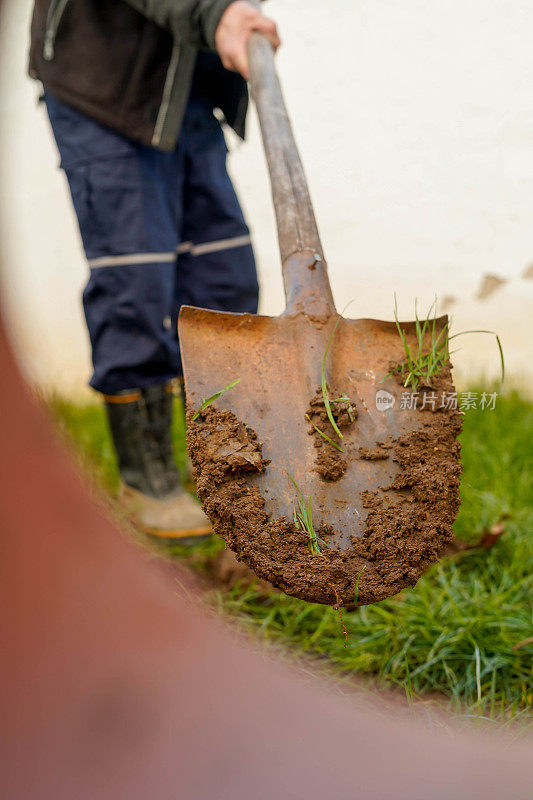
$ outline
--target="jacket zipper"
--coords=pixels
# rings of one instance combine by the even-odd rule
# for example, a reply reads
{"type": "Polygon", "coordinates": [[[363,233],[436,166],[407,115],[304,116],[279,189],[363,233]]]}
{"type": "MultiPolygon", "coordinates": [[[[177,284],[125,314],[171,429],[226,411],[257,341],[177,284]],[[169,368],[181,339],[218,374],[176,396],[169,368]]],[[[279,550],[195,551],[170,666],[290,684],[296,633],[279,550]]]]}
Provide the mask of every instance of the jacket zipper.
{"type": "Polygon", "coordinates": [[[58,28],[64,12],[69,0],[52,0],[48,11],[43,49],[43,56],[46,61],[53,60],[55,53],[55,42],[58,28]]]}
{"type": "Polygon", "coordinates": [[[173,48],[164,86],[161,104],[156,122],[152,139],[152,146],[156,147],[160,144],[170,104],[170,101],[175,80],[181,48],[179,44],[175,42],[173,48]]]}

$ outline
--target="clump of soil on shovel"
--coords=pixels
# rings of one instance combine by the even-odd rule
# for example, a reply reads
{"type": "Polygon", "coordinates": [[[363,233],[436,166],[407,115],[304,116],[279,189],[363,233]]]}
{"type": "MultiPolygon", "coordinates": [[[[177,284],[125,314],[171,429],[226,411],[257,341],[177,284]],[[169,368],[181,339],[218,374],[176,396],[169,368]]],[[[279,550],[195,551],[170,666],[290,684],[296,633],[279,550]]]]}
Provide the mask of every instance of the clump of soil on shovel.
{"type": "MultiPolygon", "coordinates": [[[[337,481],[345,474],[348,464],[342,452],[324,438],[319,432],[320,430],[339,447],[342,447],[342,443],[330,422],[326,409],[321,388],[319,388],[310,402],[306,417],[310,424],[308,433],[312,436],[316,451],[315,469],[324,480],[331,481],[337,481]]],[[[341,432],[354,423],[357,416],[357,412],[354,405],[350,401],[332,403],[332,413],[338,427],[341,432]]],[[[331,397],[339,396],[330,393],[331,397]]]]}
{"type": "Polygon", "coordinates": [[[376,602],[415,584],[426,569],[438,559],[439,553],[452,539],[452,526],[459,504],[460,467],[457,461],[459,446],[455,438],[460,430],[460,417],[455,410],[420,411],[420,429],[387,445],[386,451],[400,466],[393,483],[379,492],[362,492],[363,506],[369,511],[363,536],[352,537],[351,545],[343,551],[327,545],[329,531],[326,526],[314,530],[321,540],[321,555],[310,554],[308,534],[295,526],[292,520],[270,517],[265,510],[265,502],[257,486],[248,484],[247,475],[268,470],[257,435],[230,411],[220,411],[210,405],[193,421],[193,412],[188,411],[188,447],[194,467],[199,496],[215,530],[242,561],[258,575],[289,594],[308,601],[348,607],[376,602]]]}
{"type": "Polygon", "coordinates": [[[384,460],[389,458],[391,454],[389,451],[393,445],[382,443],[373,448],[365,447],[359,447],[358,451],[359,457],[364,460],[373,461],[384,460]]]}

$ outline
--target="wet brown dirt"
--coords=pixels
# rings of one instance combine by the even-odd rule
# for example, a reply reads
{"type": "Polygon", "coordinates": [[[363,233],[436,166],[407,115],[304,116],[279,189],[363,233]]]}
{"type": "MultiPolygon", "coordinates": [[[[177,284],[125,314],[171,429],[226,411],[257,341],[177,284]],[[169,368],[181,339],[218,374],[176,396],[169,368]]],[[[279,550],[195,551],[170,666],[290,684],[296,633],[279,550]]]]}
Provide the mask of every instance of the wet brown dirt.
{"type": "MultiPolygon", "coordinates": [[[[311,602],[324,603],[349,607],[376,602],[414,584],[453,539],[452,527],[459,505],[459,486],[461,469],[458,459],[460,445],[456,438],[461,426],[461,418],[456,410],[443,409],[416,411],[421,427],[409,435],[359,454],[360,458],[372,459],[386,457],[396,460],[399,469],[392,483],[377,492],[362,492],[361,499],[368,516],[362,537],[352,537],[350,546],[343,550],[328,546],[329,529],[325,526],[315,531],[323,541],[320,556],[309,553],[309,534],[296,528],[292,520],[270,517],[265,510],[265,502],[258,488],[249,484],[247,475],[269,469],[256,434],[229,411],[219,411],[211,405],[193,423],[192,412],[188,412],[188,445],[195,472],[199,495],[216,531],[241,560],[259,576],[289,594],[311,602]]],[[[438,378],[435,391],[454,391],[447,371],[438,378]]],[[[319,404],[309,407],[320,415],[319,404]]]]}
{"type": "MultiPolygon", "coordinates": [[[[308,434],[313,437],[313,441],[316,452],[315,467],[316,472],[326,481],[337,481],[345,474],[348,465],[346,454],[337,449],[318,432],[321,431],[343,450],[343,440],[339,439],[328,417],[324,402],[321,388],[319,388],[310,402],[306,417],[309,424],[308,434]]],[[[357,411],[354,404],[350,402],[331,403],[332,414],[339,429],[342,433],[354,423],[357,417],[357,411]]],[[[328,387],[329,396],[333,398],[343,396],[340,392],[333,394],[328,387]]]]}

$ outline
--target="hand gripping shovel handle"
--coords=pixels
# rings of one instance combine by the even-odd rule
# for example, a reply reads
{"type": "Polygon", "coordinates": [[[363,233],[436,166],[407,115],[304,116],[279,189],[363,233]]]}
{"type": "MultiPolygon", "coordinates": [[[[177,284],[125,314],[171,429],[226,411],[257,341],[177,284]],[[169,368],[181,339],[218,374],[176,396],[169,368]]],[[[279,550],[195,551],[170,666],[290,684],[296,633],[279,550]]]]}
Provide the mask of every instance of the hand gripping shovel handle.
{"type": "Polygon", "coordinates": [[[262,34],[253,33],[249,40],[248,49],[251,93],[257,109],[265,152],[269,170],[283,272],[286,302],[286,312],[291,314],[304,312],[314,317],[328,317],[335,313],[335,308],[319,235],[303,167],[296,145],[275,67],[273,49],[270,43],[262,34]]]}

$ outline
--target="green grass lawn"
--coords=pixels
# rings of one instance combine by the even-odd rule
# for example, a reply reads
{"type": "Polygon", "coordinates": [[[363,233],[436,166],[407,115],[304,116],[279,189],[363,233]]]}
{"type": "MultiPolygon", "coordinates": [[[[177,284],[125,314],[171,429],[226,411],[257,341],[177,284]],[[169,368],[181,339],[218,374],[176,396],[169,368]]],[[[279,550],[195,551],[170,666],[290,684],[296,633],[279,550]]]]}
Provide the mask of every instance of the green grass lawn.
{"type": "MultiPolygon", "coordinates": [[[[505,518],[506,531],[491,550],[468,550],[433,567],[414,589],[406,590],[396,597],[343,615],[348,634],[346,650],[338,613],[329,607],[308,604],[279,593],[267,592],[257,584],[228,591],[210,590],[207,599],[222,611],[232,614],[255,636],[287,646],[293,651],[324,659],[341,676],[368,674],[382,684],[400,686],[409,699],[437,693],[455,714],[500,720],[530,720],[533,695],[533,643],[520,644],[533,635],[533,404],[512,392],[498,399],[495,411],[468,410],[462,436],[464,472],[461,492],[462,504],[454,530],[459,538],[476,542],[483,531],[505,518]]],[[[116,489],[118,477],[102,409],[99,405],[77,406],[54,397],[48,404],[61,429],[72,439],[86,466],[111,493],[116,489]]],[[[163,546],[167,556],[184,560],[199,571],[223,544],[215,539],[192,550],[170,544],[163,546]]],[[[186,459],[182,415],[177,412],[174,433],[177,457],[181,466],[186,459]]]]}

